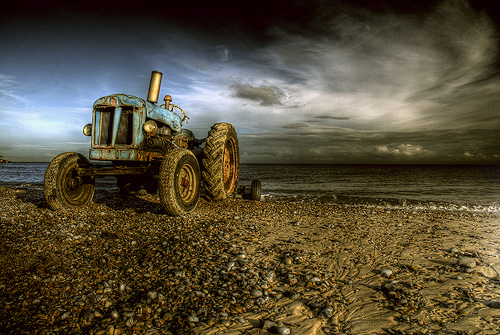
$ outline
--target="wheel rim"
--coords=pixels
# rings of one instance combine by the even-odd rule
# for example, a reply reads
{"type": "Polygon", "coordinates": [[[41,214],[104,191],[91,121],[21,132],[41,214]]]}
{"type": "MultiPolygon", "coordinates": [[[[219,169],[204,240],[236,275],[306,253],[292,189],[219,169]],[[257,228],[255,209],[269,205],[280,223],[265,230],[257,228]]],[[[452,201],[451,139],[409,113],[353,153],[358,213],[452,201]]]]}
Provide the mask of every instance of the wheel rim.
{"type": "Polygon", "coordinates": [[[188,164],[184,164],[180,170],[177,182],[179,183],[177,188],[179,192],[180,197],[184,203],[190,203],[195,198],[196,194],[196,176],[194,168],[188,164]]]}
{"type": "Polygon", "coordinates": [[[87,186],[80,177],[75,177],[76,171],[74,165],[66,170],[64,176],[63,181],[63,185],[62,189],[66,198],[70,203],[79,205],[82,201],[87,195],[88,191],[88,187],[87,186]]]}
{"type": "Polygon", "coordinates": [[[235,188],[236,184],[236,174],[237,176],[236,167],[237,163],[236,152],[236,145],[234,139],[230,138],[226,143],[224,151],[223,169],[224,187],[227,194],[232,194],[235,188]]]}

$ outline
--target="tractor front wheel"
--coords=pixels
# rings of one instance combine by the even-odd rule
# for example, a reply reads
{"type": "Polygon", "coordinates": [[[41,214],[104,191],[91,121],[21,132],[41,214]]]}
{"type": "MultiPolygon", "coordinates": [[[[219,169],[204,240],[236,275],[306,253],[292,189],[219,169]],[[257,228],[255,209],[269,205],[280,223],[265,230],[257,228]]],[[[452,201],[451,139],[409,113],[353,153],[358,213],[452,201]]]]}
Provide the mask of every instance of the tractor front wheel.
{"type": "Polygon", "coordinates": [[[196,208],[199,198],[201,181],[199,164],[196,158],[192,152],[186,149],[176,149],[167,155],[161,163],[158,178],[158,191],[161,204],[167,213],[173,216],[181,215],[192,211],[196,208]]]}
{"type": "Polygon", "coordinates": [[[91,177],[77,176],[77,166],[90,164],[86,157],[76,152],[68,152],[59,155],[53,159],[47,168],[44,180],[44,193],[47,202],[52,209],[57,210],[68,208],[74,208],[87,205],[93,198],[95,187],[95,179],[91,177]]]}
{"type": "Polygon", "coordinates": [[[239,171],[239,150],[237,134],[234,127],[228,123],[218,123],[213,126],[209,132],[203,152],[202,167],[202,174],[207,198],[216,201],[223,200],[234,193],[237,187],[239,171]]]}

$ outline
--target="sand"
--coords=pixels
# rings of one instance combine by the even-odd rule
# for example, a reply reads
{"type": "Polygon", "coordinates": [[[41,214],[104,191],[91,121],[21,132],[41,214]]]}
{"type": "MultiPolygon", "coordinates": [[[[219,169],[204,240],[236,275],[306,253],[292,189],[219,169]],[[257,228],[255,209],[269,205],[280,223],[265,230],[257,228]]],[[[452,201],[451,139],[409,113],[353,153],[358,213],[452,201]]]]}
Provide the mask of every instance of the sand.
{"type": "Polygon", "coordinates": [[[421,211],[376,207],[281,201],[254,201],[234,199],[213,203],[202,200],[194,213],[173,219],[162,212],[157,197],[152,195],[121,197],[116,192],[98,190],[92,204],[86,208],[56,212],[47,207],[41,188],[21,189],[0,187],[0,265],[3,270],[0,276],[0,325],[7,333],[53,334],[60,333],[115,334],[393,334],[500,334],[500,223],[498,213],[421,211]]]}

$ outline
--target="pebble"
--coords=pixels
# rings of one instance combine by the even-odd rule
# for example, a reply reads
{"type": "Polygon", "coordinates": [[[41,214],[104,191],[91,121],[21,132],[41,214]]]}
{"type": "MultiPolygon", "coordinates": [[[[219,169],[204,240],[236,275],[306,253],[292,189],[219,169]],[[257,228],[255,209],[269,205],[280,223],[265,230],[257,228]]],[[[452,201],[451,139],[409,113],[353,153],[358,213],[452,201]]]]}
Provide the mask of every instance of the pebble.
{"type": "Polygon", "coordinates": [[[158,294],[158,292],[154,291],[148,291],[147,296],[149,299],[154,300],[157,298],[158,294]]]}
{"type": "Polygon", "coordinates": [[[120,315],[118,311],[115,310],[111,312],[111,318],[115,320],[119,319],[120,315]]]}
{"type": "Polygon", "coordinates": [[[473,258],[467,257],[461,257],[460,259],[459,257],[457,264],[462,267],[467,268],[472,268],[476,267],[476,262],[473,258]]]}
{"type": "MultiPolygon", "coordinates": [[[[43,191],[28,192],[36,201],[16,201],[13,210],[30,214],[31,223],[0,203],[0,211],[5,218],[15,217],[11,223],[8,218],[2,222],[0,233],[15,237],[8,246],[19,253],[34,270],[29,276],[2,279],[0,290],[14,297],[8,302],[0,302],[0,308],[9,313],[11,320],[28,320],[31,329],[42,329],[47,333],[87,333],[112,335],[134,333],[140,334],[169,332],[183,334],[191,331],[190,327],[213,327],[212,331],[231,326],[260,328],[252,322],[254,314],[270,317],[269,324],[259,326],[273,334],[290,334],[292,330],[277,315],[284,313],[279,300],[304,304],[305,311],[330,327],[329,333],[340,333],[339,325],[332,320],[335,310],[330,303],[343,310],[353,302],[335,295],[342,290],[354,290],[366,280],[347,273],[357,266],[370,265],[371,258],[353,249],[346,249],[356,260],[345,262],[346,276],[341,279],[324,264],[316,261],[331,251],[309,248],[309,242],[319,241],[322,237],[309,233],[309,221],[290,217],[293,208],[300,207],[299,213],[318,219],[322,232],[329,232],[332,239],[328,244],[336,252],[342,245],[338,235],[323,228],[334,220],[330,227],[340,234],[351,233],[354,242],[367,237],[364,230],[349,232],[352,226],[347,220],[361,217],[357,212],[369,215],[376,209],[337,207],[331,212],[318,212],[316,207],[279,203],[261,203],[248,209],[245,201],[229,199],[222,204],[203,202],[194,213],[175,218],[166,215],[147,197],[139,199],[114,198],[113,192],[96,191],[96,200],[86,209],[55,211],[44,208],[43,191]],[[284,227],[296,222],[292,236],[267,244],[264,230],[273,225],[284,227]],[[23,316],[24,310],[36,310],[32,318],[23,316]],[[346,214],[345,219],[330,218],[340,213],[346,214]]],[[[418,305],[417,289],[404,282],[404,270],[399,282],[387,278],[387,284],[377,286],[394,307],[404,312],[423,307],[418,305]]],[[[380,269],[378,277],[394,278],[393,269],[380,269]]],[[[500,302],[489,303],[489,308],[500,308],[500,302]]],[[[407,266],[410,271],[417,272],[422,268],[407,266]]],[[[10,196],[5,196],[3,202],[9,202],[10,196]]],[[[392,264],[393,258],[388,258],[386,264],[392,264]]]]}
{"type": "Polygon", "coordinates": [[[285,327],[274,327],[276,328],[272,329],[274,334],[275,333],[281,335],[287,335],[291,334],[291,332],[289,328],[285,327]]]}
{"type": "Polygon", "coordinates": [[[199,318],[196,316],[191,315],[187,317],[187,320],[190,322],[198,323],[199,322],[199,318]]]}
{"type": "Polygon", "coordinates": [[[491,301],[493,302],[490,302],[486,305],[491,308],[500,309],[500,301],[491,301]]]}
{"type": "Polygon", "coordinates": [[[270,320],[264,320],[262,323],[261,328],[265,330],[268,330],[274,327],[278,327],[278,324],[270,320]]]}
{"type": "Polygon", "coordinates": [[[332,307],[327,307],[322,310],[321,315],[326,316],[324,317],[331,318],[333,315],[334,311],[332,307]]]}
{"type": "Polygon", "coordinates": [[[393,271],[389,269],[385,268],[383,269],[381,269],[380,272],[383,276],[387,277],[391,277],[393,275],[393,271]]]}
{"type": "Polygon", "coordinates": [[[126,320],[125,325],[130,328],[131,327],[134,325],[134,321],[133,317],[130,317],[126,320]]]}
{"type": "Polygon", "coordinates": [[[251,295],[254,297],[259,298],[257,297],[262,297],[263,293],[262,291],[257,289],[253,289],[251,292],[251,295]]]}

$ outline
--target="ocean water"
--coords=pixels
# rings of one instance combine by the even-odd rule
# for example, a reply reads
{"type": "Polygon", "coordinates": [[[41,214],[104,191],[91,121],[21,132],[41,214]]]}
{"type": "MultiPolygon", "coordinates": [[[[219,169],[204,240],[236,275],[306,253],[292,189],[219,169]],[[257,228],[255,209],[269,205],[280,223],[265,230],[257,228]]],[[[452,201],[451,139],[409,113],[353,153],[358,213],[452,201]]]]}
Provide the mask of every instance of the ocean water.
{"type": "MultiPolygon", "coordinates": [[[[278,199],[288,201],[303,201],[327,203],[335,203],[417,209],[448,210],[458,210],[484,212],[500,212],[500,166],[414,165],[303,165],[241,164],[240,169],[240,185],[249,188],[252,180],[256,179],[261,180],[263,200],[278,199]]],[[[8,163],[0,165],[0,185],[30,188],[42,188],[47,163],[8,163]]],[[[96,188],[115,189],[115,180],[112,176],[97,180],[96,188]]]]}

